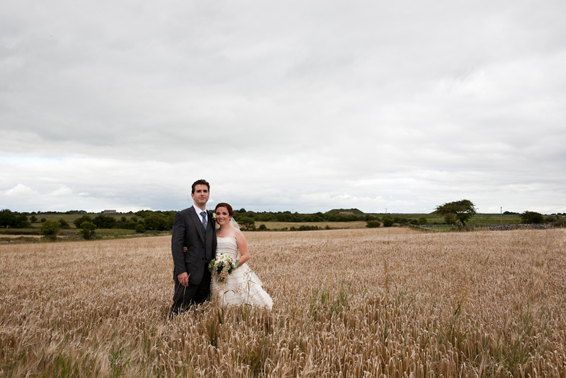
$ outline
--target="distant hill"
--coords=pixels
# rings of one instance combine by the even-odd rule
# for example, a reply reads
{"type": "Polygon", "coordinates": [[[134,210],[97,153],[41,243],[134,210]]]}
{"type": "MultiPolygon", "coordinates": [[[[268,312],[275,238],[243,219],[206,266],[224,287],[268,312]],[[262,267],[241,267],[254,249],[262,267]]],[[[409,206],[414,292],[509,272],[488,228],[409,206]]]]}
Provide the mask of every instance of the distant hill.
{"type": "Polygon", "coordinates": [[[358,209],[354,208],[352,209],[334,209],[327,212],[324,214],[333,215],[364,215],[366,214],[358,209]]]}

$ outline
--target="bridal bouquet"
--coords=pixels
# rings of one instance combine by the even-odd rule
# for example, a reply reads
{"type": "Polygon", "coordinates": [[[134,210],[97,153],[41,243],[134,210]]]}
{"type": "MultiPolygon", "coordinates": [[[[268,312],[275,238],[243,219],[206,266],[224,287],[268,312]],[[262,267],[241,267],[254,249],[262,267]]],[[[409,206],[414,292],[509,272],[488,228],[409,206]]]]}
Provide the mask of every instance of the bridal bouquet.
{"type": "Polygon", "coordinates": [[[232,273],[232,272],[238,265],[239,260],[233,260],[230,256],[226,254],[221,254],[223,255],[218,256],[210,262],[208,268],[213,274],[217,274],[219,277],[219,282],[224,282],[228,275],[232,273]]]}

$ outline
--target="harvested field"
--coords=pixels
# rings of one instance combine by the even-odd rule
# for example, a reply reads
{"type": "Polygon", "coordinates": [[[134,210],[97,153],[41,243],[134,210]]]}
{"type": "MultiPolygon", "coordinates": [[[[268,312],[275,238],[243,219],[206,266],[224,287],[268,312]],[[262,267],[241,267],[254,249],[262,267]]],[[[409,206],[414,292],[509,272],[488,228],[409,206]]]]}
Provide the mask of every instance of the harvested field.
{"type": "Polygon", "coordinates": [[[416,377],[535,376],[566,377],[566,233],[564,229],[453,233],[421,233],[402,228],[379,229],[246,233],[252,256],[250,263],[275,301],[273,312],[245,307],[218,308],[213,302],[168,322],[167,318],[173,290],[170,237],[82,242],[0,245],[0,377],[119,377],[170,377],[175,376],[216,377],[416,377]]]}

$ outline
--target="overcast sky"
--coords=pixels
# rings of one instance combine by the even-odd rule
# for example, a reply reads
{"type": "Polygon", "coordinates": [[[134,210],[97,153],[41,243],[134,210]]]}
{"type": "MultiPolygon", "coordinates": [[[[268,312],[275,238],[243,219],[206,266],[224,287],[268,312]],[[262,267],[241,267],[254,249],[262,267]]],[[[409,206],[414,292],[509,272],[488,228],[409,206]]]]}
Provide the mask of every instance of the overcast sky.
{"type": "Polygon", "coordinates": [[[22,211],[181,209],[191,206],[190,185],[201,177],[211,182],[211,207],[219,201],[257,211],[324,212],[334,208],[357,208],[365,212],[429,213],[442,203],[469,198],[481,212],[517,211],[566,212],[566,2],[513,0],[427,1],[264,1],[67,1],[0,0],[0,208],[22,211]]]}

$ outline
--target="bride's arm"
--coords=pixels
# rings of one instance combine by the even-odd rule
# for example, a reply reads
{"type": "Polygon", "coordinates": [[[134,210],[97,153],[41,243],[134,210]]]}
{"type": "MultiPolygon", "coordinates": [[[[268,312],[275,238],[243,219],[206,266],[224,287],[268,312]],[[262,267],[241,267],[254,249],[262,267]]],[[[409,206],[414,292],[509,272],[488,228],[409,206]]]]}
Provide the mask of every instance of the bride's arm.
{"type": "Polygon", "coordinates": [[[237,230],[235,238],[236,238],[238,248],[240,252],[240,256],[238,266],[239,267],[248,261],[250,257],[246,240],[242,232],[238,230],[237,230]]]}

